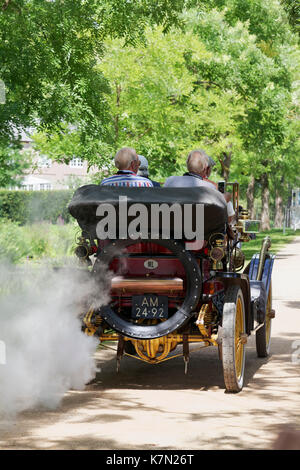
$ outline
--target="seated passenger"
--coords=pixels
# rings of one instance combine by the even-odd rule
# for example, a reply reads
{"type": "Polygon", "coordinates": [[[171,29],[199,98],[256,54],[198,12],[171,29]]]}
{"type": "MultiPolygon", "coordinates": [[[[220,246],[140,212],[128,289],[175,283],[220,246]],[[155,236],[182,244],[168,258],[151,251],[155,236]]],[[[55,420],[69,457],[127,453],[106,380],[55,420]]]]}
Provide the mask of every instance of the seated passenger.
{"type": "Polygon", "coordinates": [[[189,187],[202,186],[209,187],[213,189],[216,189],[215,185],[211,182],[205,181],[206,176],[209,163],[209,158],[206,153],[202,150],[194,150],[189,153],[186,161],[188,172],[181,176],[172,176],[168,178],[165,182],[164,187],[189,187]]]}
{"type": "Polygon", "coordinates": [[[142,176],[150,180],[152,183],[154,187],[159,187],[161,186],[160,183],[153,180],[149,177],[148,161],[144,156],[140,155],[138,155],[140,162],[140,166],[137,174],[138,176],[142,176]]]}
{"type": "Polygon", "coordinates": [[[152,182],[148,179],[141,176],[137,176],[137,173],[140,163],[139,157],[134,149],[129,147],[124,147],[118,151],[114,159],[115,165],[118,169],[116,174],[107,178],[103,179],[100,185],[103,186],[134,187],[153,187],[152,182]]]}
{"type": "MultiPolygon", "coordinates": [[[[217,191],[216,186],[211,182],[205,181],[206,176],[209,163],[209,158],[206,153],[202,150],[194,150],[189,153],[186,162],[188,171],[182,176],[172,176],[167,179],[163,187],[209,187],[217,191]]],[[[193,242],[185,242],[186,249],[191,250],[199,250],[206,245],[206,241],[202,240],[197,240],[193,242]]]]}
{"type": "MultiPolygon", "coordinates": [[[[170,176],[166,181],[164,187],[186,187],[203,186],[210,187],[216,190],[218,190],[217,184],[215,182],[208,180],[211,173],[212,166],[215,165],[214,160],[205,153],[204,150],[195,150],[190,152],[187,159],[187,166],[188,172],[181,176],[170,176]]],[[[235,213],[230,198],[230,193],[223,194],[223,195],[227,204],[227,208],[228,222],[230,223],[233,221],[235,213]]]]}

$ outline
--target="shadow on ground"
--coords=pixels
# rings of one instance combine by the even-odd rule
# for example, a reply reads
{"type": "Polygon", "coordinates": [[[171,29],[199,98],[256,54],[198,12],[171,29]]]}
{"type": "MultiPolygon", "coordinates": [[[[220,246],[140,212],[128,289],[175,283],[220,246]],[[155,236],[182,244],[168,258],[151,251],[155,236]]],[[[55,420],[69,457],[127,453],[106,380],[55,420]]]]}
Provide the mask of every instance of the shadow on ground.
{"type": "MultiPolygon", "coordinates": [[[[104,350],[100,353],[102,357],[98,361],[98,365],[101,370],[97,375],[94,382],[87,387],[90,390],[131,389],[174,390],[181,390],[188,389],[204,391],[217,388],[225,390],[223,375],[222,363],[219,359],[217,350],[214,346],[193,352],[191,347],[190,361],[187,375],[184,374],[184,362],[182,356],[156,365],[152,365],[127,357],[122,358],[120,372],[116,373],[116,361],[110,350],[106,359],[104,350]]],[[[287,334],[284,338],[278,337],[272,338],[272,351],[268,358],[258,358],[255,349],[255,337],[251,336],[246,352],[246,359],[244,387],[250,385],[260,368],[269,361],[276,359],[281,362],[280,369],[284,368],[286,373],[295,372],[295,365],[291,363],[292,343],[298,334],[287,334]]],[[[180,352],[179,347],[176,353],[180,352]]],[[[264,379],[260,378],[260,383],[264,379]]]]}
{"type": "MultiPolygon", "coordinates": [[[[131,410],[136,409],[144,413],[156,413],[167,414],[170,422],[209,422],[217,417],[221,421],[230,423],[232,419],[242,419],[249,414],[249,409],[243,406],[237,409],[236,405],[229,409],[205,410],[203,403],[207,391],[226,393],[223,380],[222,364],[218,357],[217,349],[213,347],[191,353],[190,365],[188,374],[184,376],[184,363],[182,357],[154,366],[126,357],[122,360],[120,373],[116,373],[116,362],[110,350],[107,356],[103,351],[97,361],[101,371],[97,375],[94,383],[87,386],[85,391],[70,391],[65,397],[60,407],[52,411],[41,409],[22,413],[16,423],[12,422],[10,428],[0,430],[0,448],[37,449],[132,449],[132,445],[124,445],[125,435],[120,435],[114,440],[105,436],[105,429],[107,425],[117,426],[124,422],[130,423],[132,419],[131,410]],[[188,390],[198,394],[202,403],[200,412],[184,412],[178,407],[173,411],[166,409],[163,404],[154,407],[146,401],[141,401],[141,396],[127,392],[141,389],[155,392],[173,390],[183,391],[188,390]],[[39,433],[42,428],[51,429],[51,435],[44,440],[39,433]],[[62,424],[65,428],[60,438],[52,429],[62,424]],[[88,430],[94,426],[97,428],[98,437],[88,430]],[[79,430],[84,423],[84,434],[79,430]],[[72,436],[68,438],[68,425],[72,436]],[[75,429],[78,425],[78,435],[75,429]]],[[[232,404],[240,397],[255,397],[259,399],[257,407],[251,408],[251,420],[255,421],[263,415],[273,419],[276,410],[262,410],[265,399],[268,403],[275,399],[281,403],[281,419],[292,424],[299,420],[299,412],[286,406],[298,396],[296,391],[291,390],[287,393],[284,385],[286,377],[299,379],[299,367],[291,362],[292,344],[297,334],[286,333],[282,336],[272,338],[272,353],[269,358],[261,359],[257,358],[255,347],[255,338],[251,337],[247,347],[244,391],[232,397],[232,404]],[[276,362],[275,373],[274,367],[261,369],[270,361],[276,362]]],[[[215,436],[212,444],[210,437],[201,436],[201,448],[231,448],[240,449],[251,448],[248,443],[257,440],[255,427],[251,426],[243,436],[231,435],[229,429],[225,437],[215,436]]],[[[271,424],[264,427],[269,437],[259,448],[271,448],[270,435],[274,437],[275,427],[271,424]]],[[[135,446],[135,450],[148,449],[165,449],[148,441],[147,445],[135,446]]],[[[199,438],[195,437],[186,448],[195,449],[199,448],[199,438]]],[[[177,447],[168,446],[169,450],[177,447]]]]}

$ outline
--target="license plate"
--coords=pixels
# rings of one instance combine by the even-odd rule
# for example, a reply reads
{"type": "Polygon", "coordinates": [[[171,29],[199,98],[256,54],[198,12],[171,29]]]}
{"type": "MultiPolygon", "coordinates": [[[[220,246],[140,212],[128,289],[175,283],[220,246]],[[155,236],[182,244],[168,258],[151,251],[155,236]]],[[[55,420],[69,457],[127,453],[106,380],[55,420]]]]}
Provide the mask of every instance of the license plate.
{"type": "Polygon", "coordinates": [[[138,295],[132,297],[132,318],[139,319],[161,319],[168,318],[168,296],[158,296],[150,294],[146,294],[144,295],[138,295]]]}

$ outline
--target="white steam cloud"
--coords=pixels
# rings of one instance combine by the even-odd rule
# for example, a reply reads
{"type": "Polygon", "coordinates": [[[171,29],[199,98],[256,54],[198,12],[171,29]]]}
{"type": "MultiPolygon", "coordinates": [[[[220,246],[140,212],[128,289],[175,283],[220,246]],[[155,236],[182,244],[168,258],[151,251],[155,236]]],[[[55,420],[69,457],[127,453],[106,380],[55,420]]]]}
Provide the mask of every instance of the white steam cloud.
{"type": "Polygon", "coordinates": [[[81,331],[81,322],[79,317],[92,303],[98,307],[108,302],[107,287],[108,274],[103,271],[105,282],[100,279],[92,280],[88,272],[70,267],[62,270],[54,270],[48,267],[39,268],[17,267],[3,264],[0,268],[0,338],[2,355],[0,359],[0,417],[14,416],[20,412],[38,406],[53,408],[58,406],[65,392],[71,389],[83,389],[86,383],[94,377],[96,368],[93,356],[98,342],[95,338],[87,336],[81,331]],[[83,299],[87,301],[84,306],[83,299]]]}

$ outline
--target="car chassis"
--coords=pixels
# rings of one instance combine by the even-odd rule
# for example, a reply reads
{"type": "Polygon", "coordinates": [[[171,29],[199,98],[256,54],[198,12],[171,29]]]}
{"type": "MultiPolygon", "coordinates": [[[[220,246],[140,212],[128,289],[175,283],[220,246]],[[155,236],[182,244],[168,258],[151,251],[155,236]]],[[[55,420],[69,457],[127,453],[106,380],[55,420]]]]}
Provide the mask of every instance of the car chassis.
{"type": "MultiPolygon", "coordinates": [[[[271,322],[275,315],[272,305],[271,275],[275,256],[269,252],[271,241],[268,236],[263,240],[260,253],[255,254],[245,268],[245,257],[240,247],[241,243],[250,241],[252,234],[257,232],[258,221],[250,221],[247,210],[241,210],[239,203],[239,186],[237,182],[225,184],[232,189],[232,200],[235,213],[235,224],[230,227],[227,220],[227,213],[225,200],[221,192],[208,188],[118,188],[87,185],[76,190],[68,210],[77,220],[82,231],[75,254],[87,265],[94,280],[103,283],[104,266],[108,270],[105,275],[106,287],[111,296],[110,304],[98,307],[91,304],[82,316],[83,331],[88,335],[97,336],[102,344],[113,341],[117,343],[117,370],[124,355],[152,364],[157,364],[182,355],[187,373],[191,343],[217,347],[222,364],[225,387],[228,392],[239,392],[243,389],[245,366],[245,350],[248,337],[255,332],[257,357],[269,356],[271,336],[271,322]],[[131,205],[141,200],[149,206],[160,200],[171,207],[174,201],[204,204],[205,239],[198,249],[193,248],[190,241],[171,237],[166,238],[160,233],[159,238],[146,237],[142,239],[118,238],[111,240],[98,239],[97,224],[100,220],[97,209],[101,203],[109,203],[117,207],[120,195],[127,197],[131,205]],[[182,352],[174,354],[177,345],[182,345],[182,352]]],[[[220,184],[220,189],[224,191],[224,184],[220,184]]]]}

